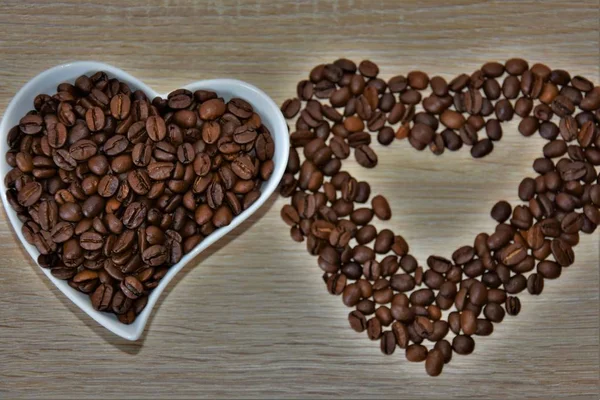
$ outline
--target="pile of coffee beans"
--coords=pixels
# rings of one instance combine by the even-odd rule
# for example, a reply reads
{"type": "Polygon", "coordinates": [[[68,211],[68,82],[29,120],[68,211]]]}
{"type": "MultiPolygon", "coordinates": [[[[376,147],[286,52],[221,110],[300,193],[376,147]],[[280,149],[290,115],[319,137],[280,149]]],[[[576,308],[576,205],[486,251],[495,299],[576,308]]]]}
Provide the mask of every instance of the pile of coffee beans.
{"type": "Polygon", "coordinates": [[[5,178],[8,200],[22,222],[22,232],[25,239],[39,250],[38,263],[44,268],[49,268],[53,276],[67,281],[70,286],[89,295],[95,310],[116,313],[121,323],[130,324],[145,307],[149,294],[171,267],[216,229],[230,224],[233,218],[259,199],[262,181],[268,180],[273,171],[274,141],[251,104],[237,97],[226,102],[213,91],[199,90],[193,93],[184,89],[175,90],[165,99],[158,97],[151,100],[140,90],[132,91],[128,85],[100,71],[90,76],[81,76],[73,83],[61,83],[55,95],[39,94],[34,101],[34,108],[9,133],[6,161],[12,168],[5,178]]]}
{"type": "Polygon", "coordinates": [[[487,63],[470,75],[462,74],[449,81],[417,70],[385,80],[379,78],[379,67],[368,59],[357,65],[349,59],[339,59],[330,64],[317,65],[297,86],[297,97],[285,101],[281,109],[288,120],[297,117],[291,136],[290,158],[280,186],[280,194],[292,200],[280,210],[283,219],[290,227],[293,241],[306,241],[307,251],[316,257],[329,293],[342,296],[343,304],[354,309],[348,316],[350,328],[380,342],[382,353],[391,354],[399,347],[409,361],[424,361],[427,374],[437,376],[455,353],[465,356],[475,349],[474,336],[489,336],[506,315],[517,315],[521,307],[517,294],[526,290],[533,295],[541,294],[546,279],[555,279],[574,262],[573,248],[579,241],[579,232],[592,233],[600,222],[600,180],[597,169],[600,164],[600,88],[583,77],[519,59],[487,63]],[[371,144],[373,134],[381,145],[389,145],[396,139],[407,139],[416,150],[430,149],[436,155],[468,146],[474,159],[488,155],[503,135],[501,123],[520,116],[518,131],[526,137],[538,133],[547,141],[542,156],[532,163],[537,176],[524,178],[517,191],[523,203],[513,207],[506,201],[497,202],[490,214],[498,223],[494,233],[477,235],[473,244],[460,247],[448,258],[432,255],[426,261],[426,267],[420,266],[403,237],[387,229],[379,231],[370,223],[375,218],[386,221],[392,217],[388,202],[382,195],[371,198],[370,184],[342,170],[342,162],[352,154],[360,166],[373,169],[379,160],[371,144]]]}

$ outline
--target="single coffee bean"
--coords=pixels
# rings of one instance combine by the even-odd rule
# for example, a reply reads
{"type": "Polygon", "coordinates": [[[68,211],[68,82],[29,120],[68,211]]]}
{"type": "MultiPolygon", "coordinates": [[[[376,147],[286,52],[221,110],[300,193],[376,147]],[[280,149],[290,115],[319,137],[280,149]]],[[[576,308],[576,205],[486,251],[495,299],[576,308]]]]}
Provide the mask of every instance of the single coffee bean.
{"type": "Polygon", "coordinates": [[[422,345],[418,344],[410,344],[406,349],[405,355],[407,360],[413,362],[418,362],[425,361],[427,357],[428,351],[426,347],[422,345]]]}
{"type": "Polygon", "coordinates": [[[514,297],[510,296],[506,298],[505,306],[506,310],[506,313],[510,315],[516,315],[520,312],[521,306],[521,305],[520,301],[518,297],[514,297]]]}
{"type": "MultiPolygon", "coordinates": [[[[166,125],[164,120],[159,116],[150,116],[146,121],[145,125],[147,134],[152,141],[157,142],[162,140],[166,137],[167,131],[166,125]]],[[[192,126],[196,124],[191,124],[192,126]]],[[[177,112],[180,113],[181,111],[177,112]]],[[[194,120],[195,122],[195,115],[194,120]]]]}
{"type": "Polygon", "coordinates": [[[301,106],[301,101],[297,98],[293,98],[295,99],[289,99],[285,101],[281,107],[281,110],[285,118],[290,119],[297,115],[300,110],[301,106]]]}
{"type": "Polygon", "coordinates": [[[38,182],[28,182],[19,192],[17,198],[19,204],[24,207],[29,207],[36,203],[40,198],[42,194],[42,185],[38,182]]]}
{"type": "Polygon", "coordinates": [[[128,117],[131,110],[131,100],[129,96],[123,93],[119,93],[111,99],[110,104],[110,109],[112,116],[118,120],[123,120],[128,117]]]}
{"type": "Polygon", "coordinates": [[[375,214],[380,220],[389,220],[391,217],[391,210],[389,204],[385,198],[385,197],[378,195],[372,199],[372,207],[375,214]]]}
{"type": "Polygon", "coordinates": [[[497,303],[493,302],[487,304],[484,309],[484,314],[487,319],[493,322],[499,323],[503,320],[505,313],[504,309],[497,303]]]}
{"type": "Polygon", "coordinates": [[[99,107],[92,107],[86,111],[85,117],[87,125],[90,131],[94,132],[99,131],[103,129],[106,121],[104,111],[99,107]]]}
{"type": "Polygon", "coordinates": [[[378,318],[374,317],[367,321],[367,336],[372,340],[376,340],[380,338],[382,334],[382,328],[381,323],[378,318]]]}
{"type": "Polygon", "coordinates": [[[104,151],[106,155],[113,156],[117,155],[124,152],[127,148],[129,144],[128,140],[125,136],[121,135],[115,135],[108,139],[104,144],[104,151]]]}
{"type": "Polygon", "coordinates": [[[493,149],[493,142],[489,139],[483,139],[475,143],[471,149],[471,155],[475,158],[480,158],[485,156],[489,154],[493,149]]]}
{"type": "Polygon", "coordinates": [[[121,291],[129,298],[134,300],[141,296],[143,289],[143,285],[138,279],[133,276],[127,276],[121,281],[120,286],[121,291]]]}
{"type": "Polygon", "coordinates": [[[541,275],[537,274],[534,273],[529,276],[527,282],[527,289],[530,294],[535,295],[539,295],[543,291],[544,283],[544,279],[541,275]]]}
{"type": "Polygon", "coordinates": [[[345,287],[342,297],[342,300],[345,305],[349,307],[353,307],[359,302],[361,295],[360,288],[355,284],[350,284],[345,287]]]}
{"type": "Polygon", "coordinates": [[[157,266],[163,264],[167,259],[167,249],[163,246],[159,245],[155,245],[147,248],[143,253],[142,257],[145,263],[151,266],[157,266]]]}
{"type": "Polygon", "coordinates": [[[475,249],[471,246],[463,246],[455,251],[452,255],[452,258],[455,264],[459,265],[463,265],[472,260],[475,255],[475,249]]]}
{"type": "Polygon", "coordinates": [[[92,307],[96,310],[101,311],[105,311],[110,307],[113,295],[113,287],[107,284],[99,285],[91,296],[92,307]]]}
{"type": "Polygon", "coordinates": [[[553,239],[551,243],[551,251],[553,256],[557,263],[561,266],[570,266],[574,261],[574,253],[571,245],[562,239],[558,238],[559,239],[553,239]]]}
{"type": "Polygon", "coordinates": [[[394,353],[396,346],[396,339],[393,332],[391,331],[385,331],[381,337],[380,346],[382,352],[387,355],[390,355],[394,353]]]}
{"type": "Polygon", "coordinates": [[[555,279],[559,277],[561,273],[561,267],[558,263],[551,261],[545,260],[538,263],[537,267],[537,271],[539,275],[543,278],[550,279],[555,279]]]}
{"type": "Polygon", "coordinates": [[[464,334],[469,336],[474,334],[476,330],[476,323],[477,321],[475,313],[469,310],[464,310],[460,315],[460,325],[462,330],[464,334]]]}
{"type": "Polygon", "coordinates": [[[454,351],[458,354],[465,355],[469,354],[473,352],[475,346],[475,342],[470,336],[462,335],[458,335],[454,337],[452,343],[452,347],[454,351]]]}
{"type": "Polygon", "coordinates": [[[489,321],[485,319],[478,319],[477,322],[477,328],[475,334],[475,335],[482,336],[488,336],[492,334],[494,329],[494,328],[493,324],[489,321]]]}
{"type": "Polygon", "coordinates": [[[535,193],[535,187],[536,185],[534,179],[530,178],[524,178],[519,185],[518,190],[518,194],[520,199],[524,201],[528,201],[534,197],[535,193]]]}
{"type": "Polygon", "coordinates": [[[103,238],[101,234],[93,232],[84,232],[80,237],[80,245],[82,249],[89,250],[98,250],[102,248],[104,244],[103,238]]]}
{"type": "MultiPolygon", "coordinates": [[[[469,146],[472,146],[478,143],[478,134],[475,128],[469,124],[465,124],[459,131],[459,136],[463,143],[469,146]]],[[[478,152],[483,149],[477,149],[478,152]]],[[[490,147],[486,143],[485,146],[490,147]]],[[[482,145],[479,146],[483,147],[482,145]]]]}
{"type": "Polygon", "coordinates": [[[359,145],[355,150],[355,157],[358,163],[362,166],[366,168],[373,168],[378,164],[378,159],[376,155],[372,149],[367,145],[359,145]]]}
{"type": "Polygon", "coordinates": [[[357,310],[356,310],[349,313],[348,318],[351,328],[357,332],[362,332],[366,330],[367,328],[367,321],[364,315],[364,314],[357,310]]]}
{"type": "Polygon", "coordinates": [[[114,313],[119,315],[124,314],[131,308],[132,304],[132,300],[126,296],[122,291],[119,290],[113,295],[111,307],[114,313]]]}
{"type": "Polygon", "coordinates": [[[519,293],[525,289],[527,285],[527,279],[523,275],[519,274],[510,278],[504,285],[506,292],[510,294],[515,294],[519,293]]]}
{"type": "Polygon", "coordinates": [[[432,128],[427,125],[420,123],[416,123],[410,131],[410,138],[413,138],[414,141],[420,145],[424,146],[428,144],[433,140],[434,136],[434,132],[432,128]]]}

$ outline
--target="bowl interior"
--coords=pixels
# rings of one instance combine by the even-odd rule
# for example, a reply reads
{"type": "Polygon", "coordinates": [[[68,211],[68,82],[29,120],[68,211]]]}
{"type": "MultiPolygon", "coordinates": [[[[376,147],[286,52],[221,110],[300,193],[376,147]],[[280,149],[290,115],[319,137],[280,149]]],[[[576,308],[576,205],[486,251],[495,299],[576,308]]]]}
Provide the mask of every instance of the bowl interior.
{"type": "MultiPolygon", "coordinates": [[[[276,189],[285,169],[289,152],[289,140],[286,122],[276,104],[261,90],[243,81],[228,79],[217,79],[195,82],[183,87],[192,91],[200,89],[214,90],[227,101],[233,97],[240,97],[250,102],[261,117],[263,123],[270,131],[275,143],[274,171],[269,180],[263,183],[261,196],[253,205],[232,220],[230,225],[219,229],[207,237],[195,248],[183,257],[180,262],[170,268],[167,274],[149,296],[147,306],[131,325],[126,325],[119,322],[115,315],[94,310],[88,295],[79,292],[69,286],[66,282],[53,277],[48,269],[42,269],[48,278],[72,301],[95,320],[108,329],[121,337],[131,340],[137,340],[141,335],[154,305],[169,282],[186,264],[202,251],[236,227],[258,209],[276,189]]],[[[43,93],[54,94],[58,84],[64,82],[73,83],[78,76],[102,70],[110,76],[125,82],[134,90],[139,89],[145,92],[150,99],[159,95],[154,91],[136,78],[115,67],[106,64],[89,61],[66,64],[46,70],[27,83],[15,96],[7,108],[0,124],[0,150],[1,154],[0,171],[2,178],[0,182],[0,195],[9,219],[20,241],[32,258],[37,264],[38,251],[34,246],[26,242],[21,232],[22,224],[17,215],[7,201],[4,177],[11,168],[6,162],[4,155],[8,150],[6,139],[8,132],[13,126],[18,124],[21,117],[33,108],[33,100],[36,95],[43,93]]]]}

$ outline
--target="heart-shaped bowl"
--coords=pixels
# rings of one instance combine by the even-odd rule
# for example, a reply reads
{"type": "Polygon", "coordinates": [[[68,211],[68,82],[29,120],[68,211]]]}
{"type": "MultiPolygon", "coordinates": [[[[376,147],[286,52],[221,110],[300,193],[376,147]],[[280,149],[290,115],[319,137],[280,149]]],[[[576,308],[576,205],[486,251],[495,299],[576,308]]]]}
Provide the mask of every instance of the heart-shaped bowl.
{"type": "MultiPolygon", "coordinates": [[[[122,324],[115,315],[97,311],[93,308],[89,296],[70,287],[67,283],[52,276],[49,269],[41,268],[49,280],[74,303],[86,313],[103,326],[114,333],[128,340],[137,340],[142,334],[154,306],[162,292],[176,274],[197,255],[238,226],[263,205],[276,189],[286,167],[289,151],[289,141],[287,125],[279,108],[269,96],[254,86],[240,80],[228,79],[199,80],[183,87],[193,92],[200,89],[208,89],[216,92],[227,101],[233,97],[239,97],[249,102],[260,116],[264,125],[270,130],[275,144],[275,153],[273,159],[275,167],[270,179],[262,184],[262,195],[250,207],[234,218],[230,225],[218,229],[207,237],[176,264],[172,266],[156,288],[150,294],[145,308],[131,325],[122,324]]],[[[84,74],[91,74],[97,71],[105,71],[108,75],[127,83],[132,90],[140,89],[151,99],[157,96],[168,96],[159,94],[136,78],[121,70],[108,64],[90,61],[63,64],[49,69],[39,74],[21,88],[9,104],[0,124],[0,152],[2,156],[0,163],[0,189],[2,201],[9,219],[21,243],[36,263],[39,253],[34,246],[26,242],[21,232],[21,222],[7,200],[4,178],[11,168],[6,162],[5,155],[8,150],[7,137],[9,131],[26,113],[32,109],[35,96],[42,93],[52,94],[56,92],[57,85],[63,82],[73,83],[76,78],[84,74]]]]}

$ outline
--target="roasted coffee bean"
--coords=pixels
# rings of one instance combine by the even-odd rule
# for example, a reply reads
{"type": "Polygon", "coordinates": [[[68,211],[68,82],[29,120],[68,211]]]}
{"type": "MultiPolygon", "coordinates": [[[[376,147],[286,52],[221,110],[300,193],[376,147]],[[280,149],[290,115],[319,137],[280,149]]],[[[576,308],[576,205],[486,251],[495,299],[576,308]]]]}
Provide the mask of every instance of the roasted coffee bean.
{"type": "Polygon", "coordinates": [[[468,291],[469,295],[469,300],[472,304],[476,305],[481,306],[487,303],[488,299],[488,291],[484,284],[483,284],[478,281],[474,281],[472,285],[470,286],[468,291]]]}
{"type": "Polygon", "coordinates": [[[381,306],[375,311],[375,315],[380,321],[384,326],[390,326],[391,324],[394,320],[391,314],[391,313],[390,309],[386,306],[381,306]]]}
{"type": "MultiPolygon", "coordinates": [[[[166,125],[164,120],[159,116],[151,116],[146,120],[145,125],[146,131],[150,139],[155,142],[158,142],[162,140],[166,137],[167,131],[166,125]]],[[[191,127],[195,125],[195,114],[192,115],[194,119],[194,123],[190,123],[188,127],[191,127]]],[[[177,116],[182,114],[178,114],[185,111],[179,111],[174,115],[176,115],[175,120],[177,123],[177,116]]],[[[184,124],[179,123],[180,126],[184,124]]]]}
{"type": "Polygon", "coordinates": [[[444,143],[445,147],[452,151],[456,151],[462,147],[462,140],[459,135],[454,132],[454,131],[446,129],[441,134],[442,139],[444,143]]]}
{"type": "Polygon", "coordinates": [[[510,315],[518,315],[518,312],[519,314],[521,308],[521,304],[519,298],[510,296],[506,298],[505,306],[506,310],[506,312],[510,315]]]}
{"type": "Polygon", "coordinates": [[[519,274],[510,278],[504,285],[506,292],[510,294],[515,294],[519,293],[525,289],[527,285],[527,280],[523,275],[519,274]]]}
{"type": "Polygon", "coordinates": [[[42,194],[42,185],[38,182],[28,182],[19,192],[17,198],[19,204],[24,207],[29,207],[36,203],[40,198],[42,194]]]}
{"type": "Polygon", "coordinates": [[[501,254],[501,259],[502,263],[508,266],[513,266],[520,262],[525,258],[527,254],[526,250],[522,244],[518,243],[513,243],[502,250],[501,254]]]}
{"type": "Polygon", "coordinates": [[[454,351],[458,354],[464,355],[469,354],[473,352],[475,346],[475,342],[470,336],[464,335],[458,335],[454,337],[452,343],[452,347],[454,351]]]}
{"type": "MultiPolygon", "coordinates": [[[[553,239],[551,243],[551,248],[552,254],[557,263],[562,266],[570,266],[574,261],[574,253],[571,245],[564,240],[559,238],[557,239],[553,239]]],[[[539,270],[539,264],[538,267],[539,270]]]]}
{"type": "Polygon", "coordinates": [[[544,279],[541,275],[537,274],[534,273],[529,276],[527,282],[527,289],[530,294],[535,295],[539,295],[543,291],[544,283],[544,279]]]}
{"type": "Polygon", "coordinates": [[[124,314],[131,308],[132,304],[132,300],[126,296],[122,291],[118,290],[113,296],[111,306],[113,312],[118,315],[124,314]]]}
{"type": "Polygon", "coordinates": [[[487,139],[483,139],[475,143],[471,149],[471,155],[475,158],[480,158],[485,156],[489,154],[493,149],[493,143],[491,140],[487,139]]]}
{"type": "Polygon", "coordinates": [[[391,210],[389,204],[385,198],[385,197],[378,195],[372,199],[372,208],[376,216],[381,220],[389,220],[391,217],[391,210]]]}
{"type": "Polygon", "coordinates": [[[347,139],[348,145],[349,146],[353,148],[355,148],[362,145],[369,145],[371,142],[371,136],[366,132],[357,132],[353,133],[350,133],[347,139]]]}
{"type": "Polygon", "coordinates": [[[448,260],[438,256],[432,256],[428,257],[427,262],[428,266],[434,271],[440,273],[440,274],[448,272],[448,270],[452,267],[452,263],[448,260]]]}
{"type": "Polygon", "coordinates": [[[104,128],[106,120],[105,118],[104,111],[99,107],[92,107],[86,111],[85,116],[86,123],[90,131],[94,132],[102,130],[104,128]]]}
{"type": "Polygon", "coordinates": [[[110,307],[113,295],[113,286],[106,284],[99,285],[91,296],[91,300],[93,308],[99,311],[105,311],[110,307]]]}
{"type": "Polygon", "coordinates": [[[434,132],[432,128],[427,125],[420,123],[416,123],[413,127],[410,132],[409,138],[413,138],[414,141],[419,144],[425,146],[433,140],[434,136],[434,132]]]}
{"type": "Polygon", "coordinates": [[[455,251],[452,255],[452,258],[455,264],[459,265],[463,265],[472,260],[475,255],[475,251],[473,247],[469,246],[463,246],[455,251]]]}
{"type": "Polygon", "coordinates": [[[365,225],[369,223],[372,219],[374,214],[373,210],[372,210],[368,208],[360,208],[355,210],[351,213],[350,218],[355,224],[360,225],[365,225]]]}
{"type": "Polygon", "coordinates": [[[367,225],[357,230],[355,237],[358,244],[365,244],[369,243],[375,239],[377,235],[377,231],[375,227],[372,225],[367,225]]]}
{"type": "Polygon", "coordinates": [[[65,221],[72,222],[76,222],[80,221],[83,217],[81,207],[78,203],[70,202],[62,204],[59,208],[59,217],[65,221]]]}
{"type": "Polygon", "coordinates": [[[85,250],[98,250],[102,248],[104,244],[103,238],[101,234],[93,232],[84,232],[80,237],[80,246],[85,250]]]}
{"type": "Polygon", "coordinates": [[[372,149],[367,145],[359,145],[355,150],[355,156],[358,163],[362,166],[366,168],[373,168],[378,164],[378,159],[376,155],[372,149]]]}
{"type": "Polygon", "coordinates": [[[394,242],[394,235],[392,231],[385,229],[378,233],[375,241],[374,248],[375,252],[381,254],[385,254],[389,252],[394,242]]]}
{"type": "Polygon", "coordinates": [[[352,256],[354,260],[360,263],[363,263],[369,260],[371,260],[375,258],[375,254],[372,249],[366,246],[362,245],[357,245],[359,246],[354,247],[352,251],[352,256]]]}
{"type": "Polygon", "coordinates": [[[149,247],[143,252],[142,257],[145,263],[151,266],[157,266],[163,264],[167,259],[167,249],[163,246],[159,245],[155,245],[149,247]]]}
{"type": "Polygon", "coordinates": [[[426,306],[432,304],[434,300],[434,292],[430,289],[420,289],[411,293],[410,300],[412,304],[422,306],[426,306]]]}
{"type": "Polygon", "coordinates": [[[575,106],[569,97],[563,95],[559,95],[555,97],[551,104],[552,111],[558,115],[558,116],[563,117],[571,114],[575,111],[575,106]]]}
{"type": "Polygon", "coordinates": [[[387,355],[390,355],[394,353],[396,346],[396,339],[393,332],[391,331],[385,331],[381,337],[380,347],[382,352],[387,355]]]}
{"type": "Polygon", "coordinates": [[[420,362],[425,361],[427,357],[428,351],[426,347],[416,343],[409,345],[406,349],[405,355],[407,360],[413,362],[420,362]]]}
{"type": "Polygon", "coordinates": [[[62,221],[57,223],[54,227],[51,232],[51,238],[53,242],[57,243],[61,243],[65,242],[71,238],[74,234],[73,225],[65,221],[62,221]]]}
{"type": "Polygon", "coordinates": [[[520,199],[524,201],[528,201],[535,196],[535,187],[536,185],[534,179],[530,178],[524,178],[519,185],[518,190],[518,194],[520,199]]]}
{"type": "Polygon", "coordinates": [[[348,318],[351,328],[357,332],[362,332],[366,330],[367,328],[367,321],[364,315],[364,314],[359,311],[356,310],[349,313],[348,318]]]}
{"type": "Polygon", "coordinates": [[[284,206],[281,211],[281,216],[282,218],[288,225],[293,226],[299,223],[300,219],[297,210],[290,205],[284,205],[284,206]]]}
{"type": "Polygon", "coordinates": [[[213,120],[219,117],[225,113],[226,109],[226,105],[221,99],[215,98],[216,99],[211,99],[204,102],[200,105],[198,112],[201,119],[206,120],[213,120]]]}
{"type": "Polygon", "coordinates": [[[370,319],[367,322],[367,335],[371,340],[375,340],[379,339],[382,333],[382,328],[381,323],[378,318],[375,317],[370,319]]]}
{"type": "Polygon", "coordinates": [[[483,311],[484,315],[489,321],[498,323],[502,321],[504,317],[505,313],[504,309],[497,303],[491,302],[486,305],[483,311]]]}
{"type": "Polygon", "coordinates": [[[19,128],[22,133],[29,135],[34,135],[42,131],[43,127],[43,119],[40,115],[34,114],[30,114],[23,117],[19,122],[19,128]]]}
{"type": "MultiPolygon", "coordinates": [[[[459,136],[463,143],[469,146],[472,146],[478,143],[478,135],[476,130],[471,124],[465,124],[459,131],[459,136]]],[[[483,149],[478,149],[477,152],[479,152],[483,149]]],[[[485,144],[485,146],[489,147],[489,144],[485,144]]],[[[484,147],[481,144],[480,147],[484,147]]]]}
{"type": "Polygon", "coordinates": [[[570,212],[564,216],[561,222],[561,228],[564,233],[570,234],[574,234],[578,232],[583,226],[584,222],[584,215],[576,212],[570,212]]]}
{"type": "Polygon", "coordinates": [[[296,98],[292,99],[289,99],[285,101],[281,107],[281,110],[284,116],[288,119],[292,118],[296,115],[297,115],[300,110],[301,104],[300,100],[296,98]]]}
{"type": "Polygon", "coordinates": [[[440,122],[448,128],[457,130],[461,128],[465,123],[465,119],[462,114],[455,111],[450,110],[446,110],[441,114],[440,118],[440,122]]]}
{"type": "Polygon", "coordinates": [[[119,93],[112,98],[110,102],[110,110],[113,117],[119,120],[124,120],[129,114],[131,110],[131,100],[129,96],[123,93],[119,93]]]}
{"type": "Polygon", "coordinates": [[[408,292],[415,287],[415,280],[411,275],[407,274],[397,274],[392,277],[390,281],[390,286],[395,290],[401,292],[408,292]]]}
{"type": "Polygon", "coordinates": [[[430,337],[433,333],[434,329],[433,324],[429,318],[424,316],[417,316],[413,322],[412,326],[415,332],[422,338],[426,338],[430,337]]]}
{"type": "Polygon", "coordinates": [[[474,334],[476,330],[477,320],[475,313],[469,310],[463,310],[460,315],[460,325],[462,330],[464,334],[470,336],[474,334]]]}
{"type": "Polygon", "coordinates": [[[142,295],[144,289],[142,283],[138,279],[133,276],[127,276],[121,281],[120,286],[121,291],[129,298],[134,300],[142,295]]]}
{"type": "Polygon", "coordinates": [[[327,286],[329,294],[338,295],[342,294],[346,284],[346,276],[342,274],[332,274],[327,281],[327,286]]]}
{"type": "Polygon", "coordinates": [[[361,292],[359,287],[355,284],[350,284],[345,287],[342,298],[344,304],[349,307],[355,306],[359,301],[361,296],[361,292]]]}

